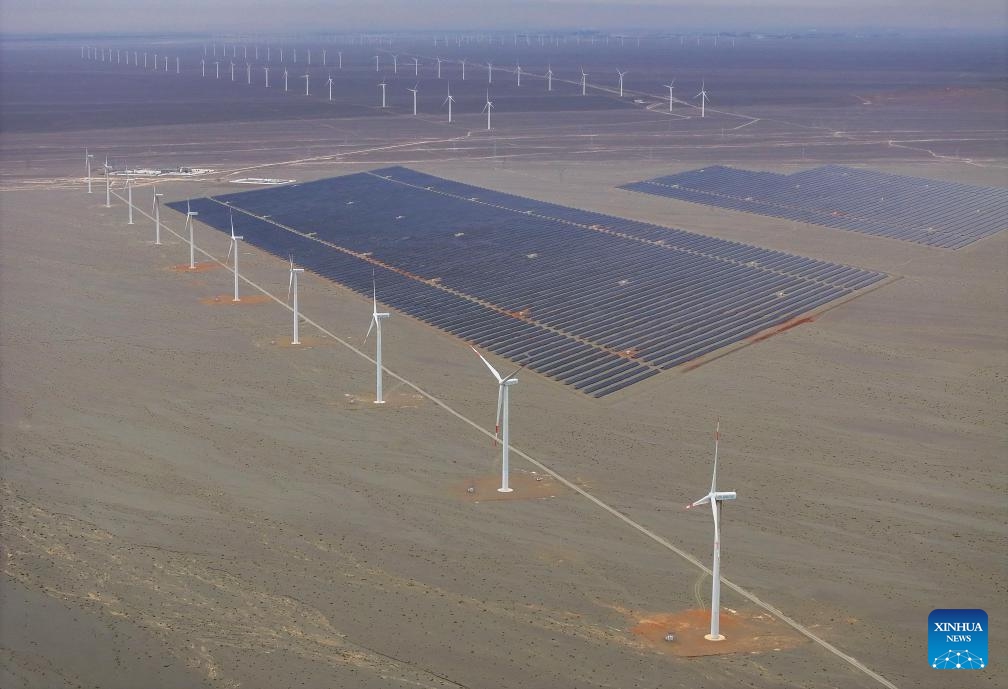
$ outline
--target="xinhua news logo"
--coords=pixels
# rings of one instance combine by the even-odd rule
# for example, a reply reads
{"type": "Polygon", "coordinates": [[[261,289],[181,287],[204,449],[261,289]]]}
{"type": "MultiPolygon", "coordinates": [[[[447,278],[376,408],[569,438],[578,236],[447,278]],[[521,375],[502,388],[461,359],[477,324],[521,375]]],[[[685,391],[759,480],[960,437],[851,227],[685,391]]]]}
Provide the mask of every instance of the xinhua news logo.
{"type": "Polygon", "coordinates": [[[988,665],[988,617],[986,611],[979,609],[936,609],[931,612],[928,618],[928,641],[929,663],[933,669],[944,670],[982,670],[988,665]]]}

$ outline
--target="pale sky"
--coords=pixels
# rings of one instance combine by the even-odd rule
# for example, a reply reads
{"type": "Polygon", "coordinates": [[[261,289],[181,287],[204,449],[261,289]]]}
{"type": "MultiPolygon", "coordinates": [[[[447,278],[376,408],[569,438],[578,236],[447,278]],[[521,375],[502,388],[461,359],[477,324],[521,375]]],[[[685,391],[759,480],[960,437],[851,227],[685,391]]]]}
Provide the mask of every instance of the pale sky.
{"type": "Polygon", "coordinates": [[[4,33],[65,33],[99,31],[193,31],[213,33],[324,30],[329,31],[463,29],[524,29],[537,30],[587,28],[610,30],[644,28],[672,31],[698,29],[721,30],[764,30],[781,28],[824,29],[891,28],[913,30],[978,30],[1004,33],[1008,27],[1008,2],[1002,0],[602,0],[331,0],[117,0],[0,0],[0,30],[4,33]]]}

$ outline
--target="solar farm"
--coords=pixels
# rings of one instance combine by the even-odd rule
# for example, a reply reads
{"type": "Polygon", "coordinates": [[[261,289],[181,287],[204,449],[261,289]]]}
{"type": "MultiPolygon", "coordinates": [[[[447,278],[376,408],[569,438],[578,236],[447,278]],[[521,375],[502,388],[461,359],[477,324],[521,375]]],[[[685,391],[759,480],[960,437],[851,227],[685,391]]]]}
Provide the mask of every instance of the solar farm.
{"type": "Polygon", "coordinates": [[[744,170],[719,165],[623,185],[624,189],[702,204],[798,221],[949,249],[958,249],[1008,228],[1008,189],[992,188],[892,174],[837,165],[829,165],[791,174],[744,170]]]}
{"type": "Polygon", "coordinates": [[[230,207],[237,211],[236,222],[247,241],[278,256],[293,255],[298,264],[364,294],[370,294],[374,269],[380,301],[592,396],[601,397],[745,339],[876,283],[883,274],[515,196],[439,178],[402,167],[391,167],[370,172],[271,189],[169,204],[183,213],[190,202],[202,222],[228,232],[230,207]]]}

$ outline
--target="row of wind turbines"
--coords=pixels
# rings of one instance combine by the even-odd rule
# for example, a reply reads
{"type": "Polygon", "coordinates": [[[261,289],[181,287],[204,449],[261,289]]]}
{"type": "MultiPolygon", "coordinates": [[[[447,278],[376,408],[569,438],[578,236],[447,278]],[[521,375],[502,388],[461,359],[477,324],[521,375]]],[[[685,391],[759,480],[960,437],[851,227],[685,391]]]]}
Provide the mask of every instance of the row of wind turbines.
{"type": "MultiPolygon", "coordinates": [[[[523,74],[542,79],[548,92],[552,92],[554,73],[550,64],[542,75],[524,71],[519,61],[513,68],[497,66],[492,62],[485,63],[488,89],[486,103],[481,112],[487,114],[487,130],[491,129],[490,112],[494,107],[489,94],[489,86],[493,85],[494,70],[515,76],[516,86],[520,88],[523,74]]],[[[461,81],[466,81],[466,65],[484,67],[484,63],[469,62],[465,59],[449,60],[437,56],[429,65],[436,70],[437,80],[444,79],[442,65],[450,62],[459,65],[461,81]]],[[[225,63],[220,60],[214,60],[209,63],[214,66],[213,77],[221,80],[221,65],[229,66],[230,81],[237,82],[236,67],[240,69],[241,65],[233,61],[225,63]]],[[[581,96],[587,96],[589,88],[609,92],[613,90],[605,86],[588,84],[588,73],[581,66],[579,83],[581,96]]],[[[709,102],[709,95],[702,80],[700,90],[692,99],[699,100],[700,117],[705,118],[706,106],[709,102]]],[[[448,111],[448,124],[453,122],[453,106],[455,99],[452,94],[449,79],[446,97],[442,104],[448,111]]],[[[377,85],[380,90],[380,108],[388,108],[388,82],[384,78],[377,85]]],[[[619,98],[625,98],[624,79],[629,72],[616,68],[619,98]]],[[[675,83],[674,79],[663,86],[668,90],[668,109],[671,114],[676,100],[674,96],[675,83]]],[[[418,116],[418,104],[419,80],[414,87],[405,89],[412,93],[412,115],[418,116]]],[[[304,80],[304,96],[310,96],[311,73],[307,72],[294,78],[304,80]]],[[[244,65],[246,83],[253,86],[253,64],[246,61],[244,65]]],[[[334,101],[334,77],[329,71],[327,81],[329,103],[334,101]]],[[[285,66],[282,72],[284,93],[290,91],[290,70],[285,66]]],[[[265,88],[270,88],[270,66],[266,64],[261,66],[265,88]]],[[[413,76],[419,78],[421,61],[419,56],[412,56],[413,76]]],[[[391,54],[393,76],[399,76],[399,54],[391,54]]],[[[200,76],[207,79],[207,61],[205,57],[200,62],[200,76]]],[[[381,54],[375,54],[375,72],[382,73],[381,54]]],[[[82,59],[89,59],[84,55],[93,56],[93,49],[82,45],[82,59]]],[[[339,50],[337,69],[343,71],[343,53],[339,50]]],[[[133,65],[139,66],[139,51],[133,51],[133,65]]],[[[158,70],[159,56],[154,54],[153,69],[158,70]]],[[[176,74],[180,73],[180,59],[175,57],[176,74]]],[[[168,72],[168,57],[164,56],[164,71],[168,72]]],[[[147,53],[142,53],[144,60],[144,68],[147,68],[147,53]]],[[[126,64],[129,65],[130,51],[126,51],[126,64]]],[[[108,56],[111,63],[112,49],[108,49],[108,56]]],[[[327,51],[322,50],[324,65],[327,51]]],[[[312,61],[308,50],[308,66],[312,61]]]]}
{"type": "MultiPolygon", "coordinates": [[[[714,525],[710,632],[704,637],[711,641],[720,641],[725,638],[720,632],[720,520],[723,502],[737,498],[735,491],[719,491],[717,487],[720,429],[719,419],[715,428],[713,473],[709,492],[686,507],[690,509],[710,504],[714,525]]],[[[495,439],[501,442],[501,484],[497,491],[501,493],[514,492],[509,483],[510,411],[510,389],[518,383],[518,375],[525,367],[524,363],[506,375],[502,375],[475,346],[470,346],[486,367],[497,384],[497,404],[495,420],[495,439]]],[[[383,322],[391,317],[390,312],[378,311],[376,277],[373,267],[372,272],[372,311],[364,342],[375,332],[375,404],[384,404],[383,388],[382,333],[383,322]]],[[[300,345],[299,279],[306,269],[296,266],[293,255],[290,255],[287,301],[293,313],[291,345],[300,345]]],[[[230,238],[228,252],[222,264],[232,261],[230,269],[233,273],[233,302],[240,302],[239,242],[245,237],[236,233],[233,207],[226,203],[229,214],[230,238]]],[[[185,227],[188,237],[190,270],[196,270],[194,226],[198,211],[193,211],[187,200],[185,227]]],[[[152,186],[152,215],[155,225],[155,246],[161,246],[160,200],[164,195],[152,186]]],[[[128,224],[134,225],[133,200],[133,179],[127,178],[126,183],[128,215],[128,224]]],[[[111,206],[111,182],[109,176],[110,167],[106,156],[104,165],[106,189],[106,208],[111,206]]],[[[91,162],[94,156],[85,148],[85,159],[87,171],[87,193],[92,194],[91,162]]],[[[488,116],[492,103],[488,100],[488,116]]]]}

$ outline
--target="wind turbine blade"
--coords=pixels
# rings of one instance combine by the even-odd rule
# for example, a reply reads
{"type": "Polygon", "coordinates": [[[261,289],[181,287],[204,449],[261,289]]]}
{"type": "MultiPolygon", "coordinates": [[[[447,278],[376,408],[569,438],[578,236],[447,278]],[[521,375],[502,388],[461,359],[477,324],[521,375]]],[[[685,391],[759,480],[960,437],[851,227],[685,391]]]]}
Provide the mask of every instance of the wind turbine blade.
{"type": "Polygon", "coordinates": [[[363,341],[366,342],[377,320],[374,315],[370,321],[368,330],[363,341]]]}
{"type": "Polygon", "coordinates": [[[287,296],[287,301],[290,301],[293,284],[293,279],[294,275],[293,268],[289,274],[289,282],[287,296]]]}
{"type": "Polygon", "coordinates": [[[235,248],[236,244],[236,239],[232,233],[232,239],[230,243],[227,255],[226,260],[230,259],[232,252],[235,248]]]}
{"type": "Polygon", "coordinates": [[[520,371],[524,369],[527,364],[523,364],[517,368],[512,372],[508,375],[503,378],[502,381],[505,382],[515,377],[520,371]]]}
{"type": "Polygon", "coordinates": [[[690,509],[702,505],[706,504],[711,501],[711,497],[709,494],[687,505],[685,509],[690,509]]]}
{"type": "Polygon", "coordinates": [[[502,383],[503,379],[497,371],[481,353],[473,346],[470,346],[473,350],[479,357],[490,371],[498,382],[498,383],[502,383]]]}
{"type": "Polygon", "coordinates": [[[719,450],[719,428],[720,422],[718,418],[716,423],[715,438],[715,452],[713,473],[712,477],[711,492],[712,494],[716,492],[717,469],[719,450]]]}
{"type": "Polygon", "coordinates": [[[495,440],[499,439],[502,416],[502,408],[504,387],[501,383],[499,386],[497,404],[497,413],[495,419],[495,440]]]}
{"type": "Polygon", "coordinates": [[[377,313],[376,285],[375,276],[375,272],[373,268],[373,274],[372,278],[373,286],[373,313],[376,317],[377,313]]]}

